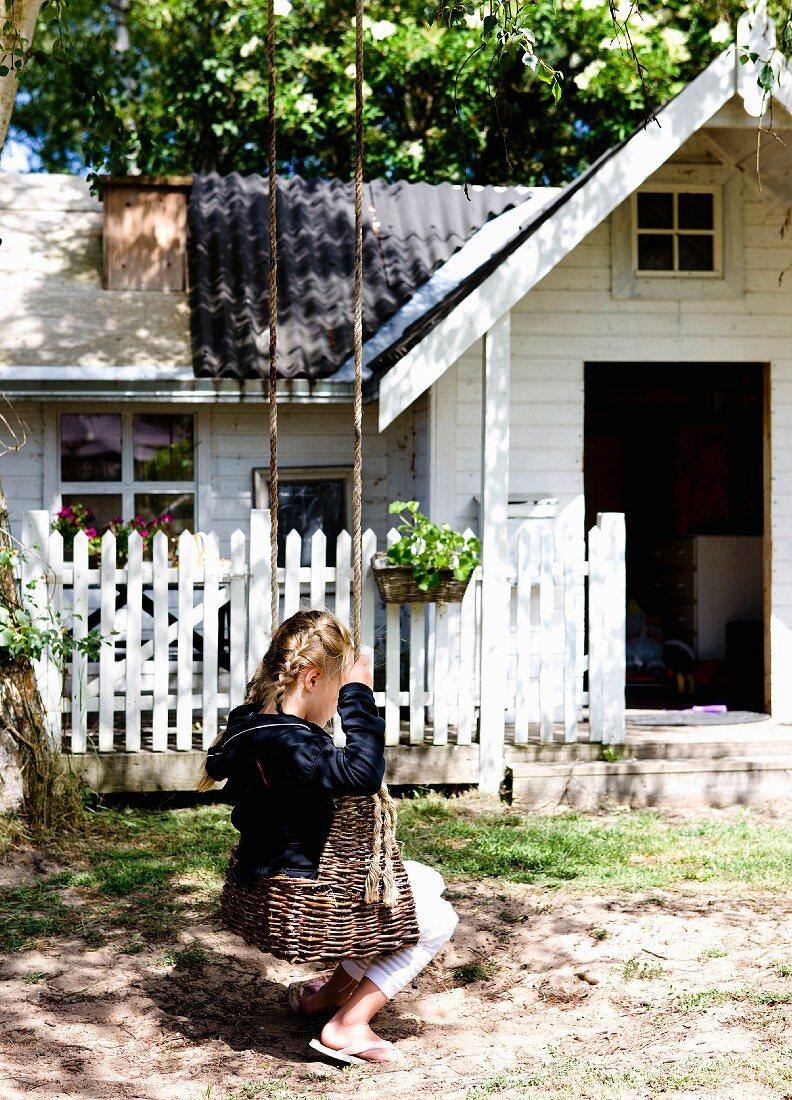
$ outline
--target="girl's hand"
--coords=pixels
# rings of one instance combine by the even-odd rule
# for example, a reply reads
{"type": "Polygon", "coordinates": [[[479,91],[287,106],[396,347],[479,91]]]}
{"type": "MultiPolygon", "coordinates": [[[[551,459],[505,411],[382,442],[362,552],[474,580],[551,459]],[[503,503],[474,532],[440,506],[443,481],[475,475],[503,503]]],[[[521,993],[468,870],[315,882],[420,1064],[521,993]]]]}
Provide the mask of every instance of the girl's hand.
{"type": "Polygon", "coordinates": [[[342,677],[342,684],[355,683],[361,683],[373,689],[373,672],[371,666],[368,647],[363,647],[357,660],[345,668],[342,677]]]}

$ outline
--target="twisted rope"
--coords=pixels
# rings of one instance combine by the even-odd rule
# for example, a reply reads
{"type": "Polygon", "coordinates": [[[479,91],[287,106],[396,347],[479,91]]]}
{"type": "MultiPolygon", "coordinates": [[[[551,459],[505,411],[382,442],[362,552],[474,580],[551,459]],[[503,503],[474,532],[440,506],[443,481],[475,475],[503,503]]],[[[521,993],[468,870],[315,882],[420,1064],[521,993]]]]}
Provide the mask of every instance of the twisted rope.
{"type": "MultiPolygon", "coordinates": [[[[356,656],[360,653],[361,634],[362,570],[362,415],[363,311],[363,252],[364,80],[363,38],[364,0],[356,0],[355,11],[356,43],[355,70],[355,255],[354,292],[354,429],[353,482],[353,573],[352,632],[356,656]]],[[[379,899],[380,883],[383,889],[382,904],[390,908],[396,905],[398,896],[393,865],[393,853],[395,846],[396,810],[385,783],[375,796],[375,822],[372,857],[366,881],[365,900],[370,903],[379,899]]]]}
{"type": "Polygon", "coordinates": [[[363,60],[363,34],[364,0],[356,0],[355,121],[355,261],[354,284],[354,445],[353,468],[353,575],[352,632],[356,657],[359,653],[361,641],[362,540],[362,402],[363,312],[363,60]]]}
{"type": "Polygon", "coordinates": [[[268,163],[268,217],[269,239],[268,274],[269,374],[269,465],[270,555],[271,583],[271,631],[274,632],[278,624],[279,599],[277,565],[278,549],[278,476],[277,452],[278,448],[277,407],[277,225],[276,202],[277,177],[276,166],[276,88],[275,59],[275,21],[274,0],[268,0],[268,31],[267,44],[268,66],[268,122],[269,134],[268,163]]]}
{"type": "Polygon", "coordinates": [[[374,797],[374,822],[372,858],[368,871],[365,886],[364,900],[369,904],[380,900],[380,884],[382,884],[382,902],[387,908],[395,907],[399,896],[393,862],[393,854],[396,849],[395,833],[397,816],[395,805],[384,783],[380,790],[374,797]]]}

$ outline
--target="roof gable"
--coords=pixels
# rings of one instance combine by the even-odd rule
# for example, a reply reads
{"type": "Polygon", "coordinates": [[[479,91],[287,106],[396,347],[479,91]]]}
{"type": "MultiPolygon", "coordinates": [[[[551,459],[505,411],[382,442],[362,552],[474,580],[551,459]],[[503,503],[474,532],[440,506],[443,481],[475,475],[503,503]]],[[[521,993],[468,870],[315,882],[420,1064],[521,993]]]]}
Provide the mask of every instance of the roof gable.
{"type": "MultiPolygon", "coordinates": [[[[740,65],[735,47],[730,46],[657,113],[657,123],[642,127],[610,149],[547,204],[456,293],[449,307],[438,310],[434,319],[439,321],[428,326],[380,381],[379,427],[383,430],[433,383],[622,202],[673,155],[695,133],[739,92],[745,114],[757,116],[768,106],[757,93],[755,65],[740,65]]],[[[737,40],[765,58],[774,39],[774,28],[762,10],[740,19],[737,40]]],[[[792,113],[789,64],[780,57],[778,68],[787,80],[778,80],[772,97],[792,113]]]]}

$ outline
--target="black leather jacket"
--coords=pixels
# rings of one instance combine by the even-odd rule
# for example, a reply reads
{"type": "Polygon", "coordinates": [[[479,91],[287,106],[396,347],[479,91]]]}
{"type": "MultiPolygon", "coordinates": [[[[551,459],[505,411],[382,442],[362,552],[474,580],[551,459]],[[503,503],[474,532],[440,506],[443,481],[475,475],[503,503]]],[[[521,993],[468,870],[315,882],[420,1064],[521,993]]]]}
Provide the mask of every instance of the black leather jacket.
{"type": "Polygon", "coordinates": [[[263,714],[253,705],[238,706],[230,714],[221,740],[207,752],[206,769],[214,780],[228,779],[224,790],[234,807],[231,820],[240,833],[238,856],[240,878],[282,873],[315,879],[319,860],[333,818],[334,796],[375,794],[384,776],[384,723],[378,713],[371,689],[361,683],[344,684],[339,695],[338,710],[347,740],[345,748],[336,748],[329,734],[312,722],[286,714],[263,714]]]}

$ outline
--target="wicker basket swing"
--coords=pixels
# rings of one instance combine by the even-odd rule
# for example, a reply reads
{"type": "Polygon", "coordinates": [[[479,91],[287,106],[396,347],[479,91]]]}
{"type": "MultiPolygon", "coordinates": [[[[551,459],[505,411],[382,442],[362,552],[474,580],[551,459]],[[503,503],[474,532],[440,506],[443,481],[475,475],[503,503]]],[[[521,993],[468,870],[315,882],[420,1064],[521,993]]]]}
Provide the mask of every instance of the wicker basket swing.
{"type": "MultiPolygon", "coordinates": [[[[277,876],[257,879],[247,883],[237,881],[236,852],[232,854],[221,899],[222,924],[248,942],[278,957],[293,961],[327,964],[349,958],[369,958],[393,953],[420,939],[414,904],[404,864],[396,847],[390,853],[398,896],[394,906],[384,904],[381,882],[378,901],[366,904],[364,897],[372,856],[371,840],[378,825],[377,805],[381,796],[347,797],[338,800],[331,831],[322,854],[316,880],[277,876]]],[[[378,854],[379,870],[384,872],[385,852],[378,854]]]]}
{"type": "MultiPolygon", "coordinates": [[[[320,859],[316,880],[281,875],[247,881],[239,877],[236,849],[232,854],[220,902],[223,925],[247,941],[276,956],[298,962],[331,962],[349,958],[367,958],[390,954],[418,941],[419,933],[410,883],[397,845],[385,839],[395,835],[395,808],[384,784],[376,795],[337,799],[332,826],[320,859]]],[[[363,0],[356,0],[356,82],[354,355],[355,363],[354,410],[352,631],[356,655],[360,651],[362,570],[362,375],[363,79],[363,0]]],[[[268,50],[269,182],[269,384],[271,621],[275,629],[279,609],[278,572],[277,357],[277,239],[276,210],[274,0],[268,0],[269,23],[268,50]]]]}

